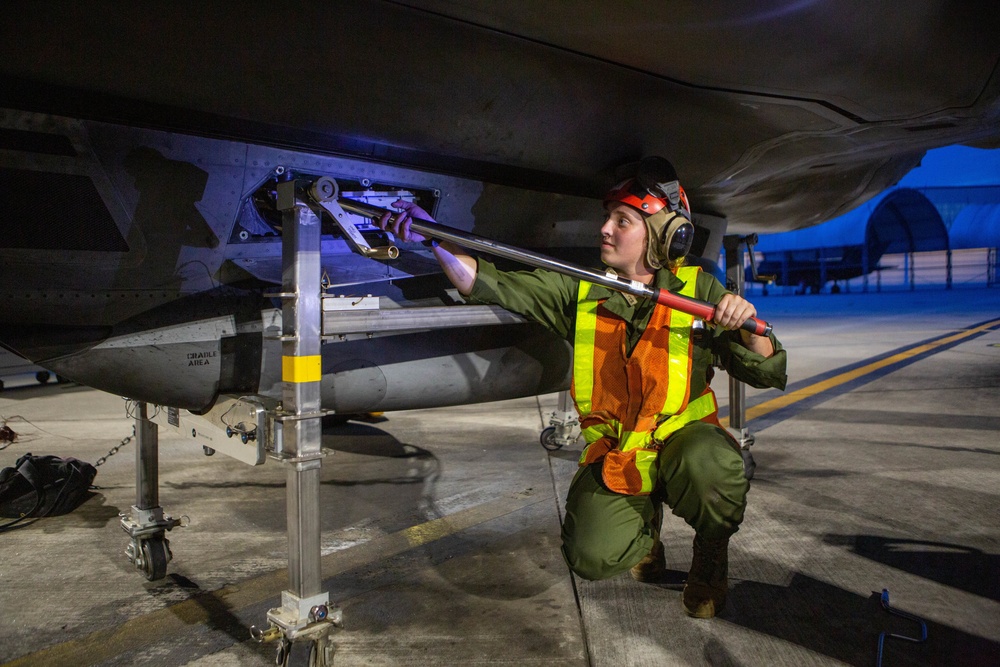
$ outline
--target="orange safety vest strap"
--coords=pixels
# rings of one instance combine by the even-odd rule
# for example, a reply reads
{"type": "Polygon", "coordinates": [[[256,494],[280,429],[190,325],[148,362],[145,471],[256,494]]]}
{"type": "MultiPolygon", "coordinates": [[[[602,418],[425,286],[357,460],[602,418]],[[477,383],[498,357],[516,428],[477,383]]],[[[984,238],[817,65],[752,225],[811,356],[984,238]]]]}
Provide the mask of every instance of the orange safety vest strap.
{"type": "MultiPolygon", "coordinates": [[[[717,424],[717,405],[714,394],[709,388],[704,394],[689,403],[684,413],[670,417],[660,424],[654,432],[632,433],[624,434],[623,440],[632,439],[637,443],[628,449],[621,447],[606,452],[602,467],[602,474],[605,485],[609,490],[626,495],[647,495],[653,491],[658,473],[658,455],[666,439],[689,423],[702,420],[717,424]]],[[[584,455],[590,454],[585,450],[584,455]]]]}
{"type": "Polygon", "coordinates": [[[619,449],[610,450],[602,461],[602,478],[607,488],[616,493],[627,495],[647,495],[652,492],[655,484],[654,476],[658,468],[657,463],[658,449],[635,448],[626,452],[619,449]]]}
{"type": "MultiPolygon", "coordinates": [[[[598,310],[602,301],[587,298],[593,285],[586,281],[579,281],[577,297],[577,309],[574,336],[574,360],[571,393],[581,416],[590,413],[593,408],[596,371],[595,364],[598,323],[598,310]]],[[[690,331],[694,320],[692,315],[664,307],[657,307],[666,319],[663,326],[669,333],[666,341],[668,374],[667,393],[661,414],[675,414],[684,411],[688,399],[690,373],[692,364],[690,331]]],[[[676,275],[685,283],[679,293],[684,296],[693,298],[696,292],[697,276],[701,269],[696,266],[684,266],[675,270],[676,275]]]]}
{"type": "Polygon", "coordinates": [[[616,437],[607,436],[599,439],[589,444],[582,453],[580,461],[580,465],[587,465],[598,462],[610,452],[617,451],[617,445],[618,441],[616,437]]]}

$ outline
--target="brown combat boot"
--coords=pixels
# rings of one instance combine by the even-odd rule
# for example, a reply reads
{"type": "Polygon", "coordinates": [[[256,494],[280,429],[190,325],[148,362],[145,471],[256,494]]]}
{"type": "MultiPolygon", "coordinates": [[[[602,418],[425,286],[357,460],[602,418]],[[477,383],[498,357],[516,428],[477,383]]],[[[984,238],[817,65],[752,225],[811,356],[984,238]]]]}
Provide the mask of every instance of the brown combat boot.
{"type": "Polygon", "coordinates": [[[706,539],[696,535],[693,544],[693,558],[691,568],[683,591],[682,600],[685,611],[688,615],[697,618],[712,618],[724,608],[728,587],[728,538],[718,539],[706,539]]]}
{"type": "Polygon", "coordinates": [[[639,582],[646,583],[654,583],[660,581],[663,577],[666,570],[665,555],[663,543],[659,540],[657,535],[657,540],[655,541],[651,550],[642,560],[630,569],[630,573],[633,579],[639,582]]]}
{"type": "Polygon", "coordinates": [[[651,520],[650,527],[654,543],[649,553],[638,563],[629,570],[633,579],[643,583],[655,583],[660,581],[666,572],[666,568],[664,547],[660,539],[663,517],[663,506],[661,501],[654,500],[654,513],[651,520]]]}

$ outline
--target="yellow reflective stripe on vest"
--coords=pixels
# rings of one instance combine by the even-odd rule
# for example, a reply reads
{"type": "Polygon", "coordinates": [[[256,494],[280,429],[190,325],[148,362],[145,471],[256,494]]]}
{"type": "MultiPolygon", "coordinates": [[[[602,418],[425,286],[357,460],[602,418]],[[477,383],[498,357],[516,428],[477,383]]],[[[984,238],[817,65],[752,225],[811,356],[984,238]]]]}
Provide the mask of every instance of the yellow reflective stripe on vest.
{"type": "Polygon", "coordinates": [[[688,423],[701,420],[717,412],[718,409],[714,392],[709,392],[689,402],[687,407],[683,413],[669,417],[658,425],[650,439],[661,442],[688,423]]]}
{"type": "MultiPolygon", "coordinates": [[[[684,412],[665,419],[652,433],[647,431],[637,432],[626,431],[618,433],[619,447],[624,452],[635,450],[634,465],[640,476],[642,485],[639,494],[648,494],[653,491],[658,473],[658,456],[663,442],[671,435],[691,422],[698,421],[713,414],[718,410],[714,392],[709,392],[688,403],[684,412]]],[[[581,465],[586,464],[587,448],[584,449],[579,461],[581,465]]],[[[609,425],[599,425],[609,432],[613,430],[609,425]]],[[[600,436],[588,441],[588,444],[597,440],[600,436]]],[[[590,427],[596,431],[598,427],[590,427]]]]}
{"type": "Polygon", "coordinates": [[[619,449],[626,451],[639,447],[648,447],[653,441],[661,443],[673,433],[690,422],[702,420],[718,411],[716,398],[713,392],[709,392],[689,402],[685,410],[680,414],[673,415],[660,422],[653,432],[645,431],[636,432],[630,431],[621,431],[621,426],[617,420],[612,420],[608,423],[602,423],[587,427],[581,431],[587,444],[594,442],[605,436],[615,436],[619,441],[619,449]]]}
{"type": "Polygon", "coordinates": [[[640,447],[649,447],[663,442],[673,433],[689,423],[703,419],[718,411],[714,393],[709,392],[688,403],[687,408],[680,414],[671,416],[661,422],[653,432],[644,431],[638,432],[625,432],[621,434],[619,448],[625,451],[640,447]]]}
{"type": "Polygon", "coordinates": [[[639,449],[635,455],[635,465],[640,474],[642,484],[639,494],[643,495],[647,495],[653,492],[655,485],[655,474],[658,464],[658,450],[646,449],[639,449]]]}
{"type": "Polygon", "coordinates": [[[618,439],[620,426],[616,420],[613,420],[609,423],[601,423],[589,426],[581,430],[584,439],[587,444],[594,442],[605,436],[613,436],[618,439]]]}
{"type": "Polygon", "coordinates": [[[592,401],[594,377],[593,361],[599,301],[586,299],[592,284],[581,280],[578,288],[577,311],[574,338],[574,360],[573,375],[574,399],[580,414],[588,414],[592,408],[592,401]]]}
{"type": "MultiPolygon", "coordinates": [[[[663,408],[659,413],[674,415],[685,410],[690,384],[691,354],[691,332],[694,316],[678,310],[671,310],[669,323],[670,331],[669,338],[668,375],[667,397],[663,408]]],[[[679,267],[676,275],[686,283],[679,293],[687,297],[694,298],[698,267],[679,267]]]]}

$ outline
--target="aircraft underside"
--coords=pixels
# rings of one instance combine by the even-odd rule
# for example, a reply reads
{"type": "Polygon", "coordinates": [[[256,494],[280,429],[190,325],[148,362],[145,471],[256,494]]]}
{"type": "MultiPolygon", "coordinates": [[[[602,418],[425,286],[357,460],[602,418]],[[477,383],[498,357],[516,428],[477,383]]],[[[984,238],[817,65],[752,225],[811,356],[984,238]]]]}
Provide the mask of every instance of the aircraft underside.
{"type": "MultiPolygon", "coordinates": [[[[282,280],[282,221],[274,202],[278,175],[287,172],[304,181],[333,176],[344,196],[386,207],[400,197],[417,202],[451,224],[502,235],[501,215],[517,215],[519,208],[536,205],[546,195],[361,162],[208,139],[5,110],[0,117],[8,147],[0,156],[0,173],[5,185],[5,209],[15,223],[0,253],[0,343],[65,378],[142,401],[197,411],[208,410],[220,394],[257,394],[278,398],[281,384],[280,299],[274,296],[282,280]]],[[[321,265],[327,330],[322,348],[323,406],[328,410],[353,413],[458,404],[542,393],[564,388],[568,381],[568,345],[543,329],[482,306],[467,306],[447,285],[428,249],[407,243],[395,259],[365,257],[348,233],[324,214],[322,222],[321,265]]],[[[583,211],[596,208],[593,201],[551,197],[564,220],[540,227],[538,235],[514,240],[540,245],[586,246],[590,239],[573,231],[583,211]]],[[[358,217],[352,223],[366,248],[394,247],[392,238],[358,217]]]]}

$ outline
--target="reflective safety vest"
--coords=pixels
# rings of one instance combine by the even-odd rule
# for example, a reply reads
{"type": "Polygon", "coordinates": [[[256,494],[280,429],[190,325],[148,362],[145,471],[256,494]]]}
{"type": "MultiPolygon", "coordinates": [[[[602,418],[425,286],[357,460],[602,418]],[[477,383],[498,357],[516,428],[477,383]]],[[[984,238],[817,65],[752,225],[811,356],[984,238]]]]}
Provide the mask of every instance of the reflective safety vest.
{"type": "MultiPolygon", "coordinates": [[[[574,342],[574,364],[571,391],[580,416],[580,426],[587,445],[580,458],[580,466],[603,460],[602,468],[605,485],[612,491],[629,495],[645,495],[652,492],[656,478],[658,453],[667,437],[689,422],[703,420],[718,424],[716,399],[710,387],[691,401],[689,394],[693,344],[691,332],[694,316],[657,304],[643,333],[631,354],[626,354],[626,321],[602,308],[603,300],[586,299],[592,284],[582,280],[579,284],[574,342]]],[[[673,271],[685,284],[679,294],[694,298],[699,267],[679,267],[673,271]]]]}

